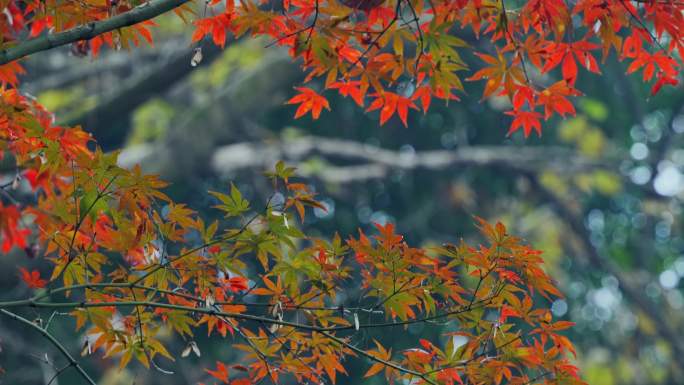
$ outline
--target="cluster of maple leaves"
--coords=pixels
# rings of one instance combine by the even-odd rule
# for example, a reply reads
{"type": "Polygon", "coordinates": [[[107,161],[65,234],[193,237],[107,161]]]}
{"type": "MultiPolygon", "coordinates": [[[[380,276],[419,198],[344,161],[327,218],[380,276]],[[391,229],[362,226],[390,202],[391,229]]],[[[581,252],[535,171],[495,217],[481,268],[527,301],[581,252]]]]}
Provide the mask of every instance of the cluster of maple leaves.
{"type": "MultiPolygon", "coordinates": [[[[612,53],[628,63],[627,72],[642,71],[644,81],[653,82],[652,93],[656,93],[665,85],[678,85],[684,50],[684,3],[677,0],[580,0],[573,2],[554,0],[505,1],[498,0],[259,0],[208,0],[201,17],[194,22],[193,42],[209,36],[216,45],[224,46],[229,36],[266,36],[274,44],[287,47],[292,57],[300,60],[307,75],[305,82],[321,77],[322,87],[297,87],[298,94],[287,103],[298,104],[296,118],[310,112],[314,119],[329,105],[323,90],[350,97],[366,111],[379,110],[381,125],[395,115],[407,126],[408,109],[428,110],[432,99],[457,99],[464,90],[462,80],[484,82],[483,98],[504,97],[511,103],[507,114],[513,117],[509,133],[522,129],[526,137],[534,130],[541,135],[542,119],[576,113],[570,98],[582,94],[574,86],[581,70],[600,74],[599,55],[604,59],[612,53]],[[561,73],[545,76],[559,67],[561,73]],[[469,66],[477,69],[468,76],[469,66]]],[[[139,0],[80,1],[1,0],[0,49],[20,43],[24,31],[35,37],[46,31],[60,31],[125,12],[143,3],[139,0]]],[[[137,45],[141,37],[151,43],[152,38],[148,28],[153,22],[147,21],[74,44],[72,52],[97,54],[103,44],[115,47],[137,45]]],[[[0,81],[14,84],[22,68],[15,62],[0,66],[0,81]]],[[[186,2],[175,11],[186,20],[192,11],[186,2]]]]}
{"type": "Polygon", "coordinates": [[[567,354],[575,352],[570,341],[560,333],[573,323],[554,320],[546,302],[560,294],[542,267],[541,253],[523,244],[500,224],[493,225],[477,220],[487,243],[474,248],[464,243],[426,249],[410,247],[390,224],[377,225],[374,236],[318,238],[304,234],[297,223],[305,220],[307,208],[321,206],[305,184],[293,181],[294,169],[279,162],[270,174],[276,194],[263,205],[247,201],[236,186],[212,193],[223,219],[208,223],[187,206],[172,201],[161,191],[165,183],[134,168],[130,171],[116,165],[117,153],[106,154],[97,149],[90,136],[78,128],[55,126],[52,116],[33,100],[19,94],[16,89],[0,89],[0,154],[16,166],[16,177],[2,186],[3,204],[0,208],[0,232],[4,251],[23,249],[28,256],[44,262],[38,270],[19,269],[18,274],[33,293],[32,297],[0,301],[2,311],[68,309],[86,340],[82,355],[100,354],[118,359],[121,368],[134,361],[168,374],[170,361],[202,352],[193,335],[200,332],[224,338],[226,348],[239,352],[234,362],[218,362],[204,374],[215,381],[235,385],[256,384],[266,380],[276,384],[288,377],[299,383],[335,383],[339,375],[347,374],[347,361],[354,357],[371,361],[365,376],[383,375],[391,383],[401,380],[426,384],[583,384],[567,354]],[[416,339],[413,346],[396,346],[374,330],[400,330],[411,325],[436,322],[443,326],[438,339],[416,339]],[[169,334],[187,346],[181,351],[168,350],[169,334]],[[359,298],[353,308],[342,305],[350,297],[359,298]],[[20,192],[33,198],[24,201],[15,198],[20,192]]]}
{"type": "MultiPolygon", "coordinates": [[[[0,302],[0,310],[68,308],[86,339],[83,356],[99,351],[106,357],[118,357],[121,368],[135,361],[166,373],[166,361],[202,353],[193,336],[201,330],[226,339],[226,345],[241,351],[238,362],[218,362],[205,375],[223,383],[242,385],[290,377],[300,383],[335,383],[351,356],[371,361],[365,376],[382,375],[390,381],[433,384],[583,384],[567,354],[574,352],[571,342],[559,333],[572,323],[554,320],[545,302],[560,295],[542,266],[541,254],[507,233],[503,225],[478,221],[487,245],[448,245],[427,249],[410,247],[390,224],[376,226],[376,235],[326,239],[309,236],[298,229],[309,207],[324,208],[305,184],[292,181],[294,170],[279,163],[271,173],[275,195],[257,208],[232,185],[226,192],[211,192],[224,219],[207,223],[191,209],[173,201],[161,191],[167,185],[155,177],[117,166],[117,153],[104,154],[81,128],[56,126],[52,115],[16,88],[23,68],[13,61],[0,67],[0,157],[14,168],[14,177],[0,186],[0,240],[3,254],[20,248],[29,257],[48,262],[38,270],[17,270],[33,297],[0,302]],[[416,339],[414,346],[392,346],[391,341],[365,338],[374,330],[395,329],[438,321],[444,329],[437,340],[416,339]],[[187,345],[180,353],[167,350],[168,331],[187,345]],[[350,295],[359,298],[355,308],[341,305],[350,295]]],[[[514,10],[497,1],[325,0],[286,0],[279,4],[225,1],[208,1],[209,15],[195,22],[194,41],[209,35],[216,44],[224,45],[229,35],[266,35],[301,60],[310,80],[323,77],[325,89],[349,97],[368,111],[379,110],[381,124],[396,114],[407,125],[409,109],[429,109],[432,98],[455,99],[463,87],[460,73],[469,68],[461,57],[470,52],[486,64],[466,79],[485,81],[484,98],[504,96],[511,100],[512,130],[541,131],[541,118],[575,113],[569,98],[580,93],[574,87],[579,68],[600,71],[593,52],[602,49],[604,57],[612,50],[631,62],[628,71],[643,70],[645,80],[655,80],[654,93],[664,84],[675,84],[680,64],[667,53],[681,49],[681,4],[674,2],[579,1],[571,9],[564,1],[527,1],[514,10]],[[560,66],[563,80],[544,85],[542,74],[560,66]],[[482,38],[482,43],[466,43],[467,32],[482,38]]],[[[126,1],[30,1],[0,0],[0,50],[21,43],[24,36],[34,37],[113,17],[145,4],[126,1]]],[[[73,54],[96,54],[103,45],[125,48],[151,38],[148,21],[72,44],[73,54]]],[[[289,103],[298,104],[296,117],[310,113],[315,119],[330,106],[325,96],[310,87],[300,87],[289,103]]],[[[186,3],[175,11],[183,18],[191,12],[186,3]]]]}

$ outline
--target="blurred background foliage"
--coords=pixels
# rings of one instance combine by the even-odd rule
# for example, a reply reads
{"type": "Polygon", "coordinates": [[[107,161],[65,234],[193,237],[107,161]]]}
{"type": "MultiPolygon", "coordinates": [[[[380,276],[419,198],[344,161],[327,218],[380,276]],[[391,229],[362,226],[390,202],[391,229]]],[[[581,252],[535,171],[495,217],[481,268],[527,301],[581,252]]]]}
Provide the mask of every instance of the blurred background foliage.
{"type": "MultiPolygon", "coordinates": [[[[304,76],[282,51],[258,40],[231,41],[223,52],[204,44],[202,61],[198,67],[189,66],[193,48],[182,24],[174,18],[161,18],[154,47],[105,52],[96,60],[71,56],[68,49],[57,49],[31,57],[22,87],[55,112],[59,122],[84,125],[106,150],[121,149],[121,164],[141,163],[145,171],[158,173],[171,182],[169,195],[214,218],[207,190],[225,190],[234,181],[247,198],[265,201],[271,189],[262,172],[280,158],[298,167],[329,210],[318,210],[304,223],[309,232],[329,236],[338,231],[343,237],[360,229],[371,232],[371,223],[392,221],[414,246],[477,238],[472,215],[505,222],[510,230],[544,251],[547,267],[567,296],[550,304],[555,315],[578,323],[569,336],[578,345],[578,360],[587,381],[593,385],[642,384],[681,384],[684,373],[684,301],[681,280],[684,275],[684,241],[682,234],[684,92],[681,88],[664,90],[656,97],[648,97],[648,88],[635,77],[625,77],[622,65],[610,56],[603,76],[581,75],[578,87],[587,93],[577,103],[577,116],[547,122],[543,137],[505,136],[510,118],[502,113],[508,106],[506,99],[478,100],[480,84],[466,84],[467,94],[447,105],[436,101],[428,114],[411,113],[407,130],[396,118],[379,128],[377,113],[364,113],[350,100],[331,97],[332,111],[325,111],[319,120],[293,120],[293,108],[284,104],[304,76]]],[[[100,375],[100,384],[186,384],[207,379],[201,368],[237,355],[223,339],[196,335],[203,357],[179,358],[166,366],[176,371],[173,376],[132,366],[120,372],[112,361],[87,360],[91,370],[100,375]]],[[[46,358],[37,337],[2,320],[0,364],[9,369],[1,381],[8,384],[37,384],[46,382],[48,371],[32,369],[46,358]]],[[[41,265],[19,253],[2,259],[2,290],[21,294],[13,263],[41,265]]],[[[73,322],[57,314],[53,322],[59,336],[73,336],[73,322]]],[[[440,325],[411,327],[409,333],[435,335],[440,325]]],[[[350,375],[339,383],[350,383],[362,373],[363,365],[353,365],[350,375]]],[[[182,341],[169,342],[175,355],[185,347],[182,341]]],[[[79,338],[71,338],[73,349],[78,349],[79,338]]],[[[379,377],[363,383],[380,384],[379,377]]],[[[70,383],[66,374],[59,382],[70,383]]],[[[558,74],[533,75],[550,78],[558,74]]]]}

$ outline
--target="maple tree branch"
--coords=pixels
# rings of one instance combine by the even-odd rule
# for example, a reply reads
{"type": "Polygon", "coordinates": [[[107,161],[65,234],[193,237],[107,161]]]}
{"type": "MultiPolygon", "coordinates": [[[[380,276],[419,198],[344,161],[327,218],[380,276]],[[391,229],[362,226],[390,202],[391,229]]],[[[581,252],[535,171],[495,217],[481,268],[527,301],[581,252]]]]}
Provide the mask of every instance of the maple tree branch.
{"type": "MultiPolygon", "coordinates": [[[[355,325],[326,327],[321,327],[248,314],[227,312],[221,311],[211,307],[193,307],[153,301],[136,301],[96,302],[77,301],[71,302],[42,302],[38,300],[55,293],[74,290],[79,288],[106,287],[130,288],[130,283],[109,283],[107,284],[83,284],[64,287],[24,300],[0,302],[0,311],[6,308],[20,307],[43,308],[85,308],[108,307],[141,307],[161,308],[212,315],[218,317],[224,317],[277,325],[315,332],[332,332],[353,330],[357,329],[355,325]]],[[[405,321],[363,324],[359,325],[358,329],[380,328],[402,326],[431,321],[456,315],[488,306],[496,296],[490,296],[474,303],[477,307],[473,306],[467,307],[463,306],[453,310],[421,318],[405,320],[405,321]]],[[[147,289],[145,290],[164,292],[160,289],[149,287],[137,287],[147,289]]],[[[204,302],[200,297],[191,297],[198,302],[204,302]]]]}
{"type": "MultiPolygon", "coordinates": [[[[246,231],[250,224],[263,214],[259,212],[251,217],[237,232],[228,235],[203,244],[193,248],[181,254],[173,259],[169,258],[165,261],[153,266],[150,270],[146,272],[131,283],[131,286],[138,284],[157,271],[201,250],[218,243],[234,240],[246,231]]],[[[270,198],[266,205],[264,212],[270,209],[270,198]]]]}
{"type": "Polygon", "coordinates": [[[65,366],[64,366],[55,371],[55,372],[48,382],[47,381],[46,385],[50,385],[57,380],[58,377],[72,365],[67,365],[65,366]]]}
{"type": "MultiPolygon", "coordinates": [[[[373,47],[377,45],[378,42],[387,31],[389,31],[398,20],[401,16],[401,6],[402,0],[398,0],[395,9],[395,15],[390,21],[370,43],[362,53],[350,67],[350,68],[355,68],[363,60],[373,47]]],[[[365,66],[362,66],[364,72],[365,70],[365,66]]]]}
{"type": "MultiPolygon", "coordinates": [[[[131,288],[160,293],[170,296],[191,300],[200,303],[205,303],[204,299],[193,295],[171,290],[137,284],[118,282],[113,282],[101,283],[89,283],[66,286],[46,291],[27,300],[0,302],[0,308],[4,307],[29,306],[31,303],[58,293],[70,291],[74,290],[87,289],[93,290],[98,289],[129,289],[131,288]]],[[[340,306],[317,307],[315,306],[305,306],[289,303],[282,303],[282,308],[288,310],[329,310],[333,311],[340,310],[340,306]]],[[[241,305],[251,307],[273,307],[273,303],[256,303],[233,301],[215,301],[215,305],[241,305]]],[[[343,307],[344,310],[369,312],[372,310],[362,307],[343,307]]]]}
{"type": "MultiPolygon", "coordinates": [[[[638,25],[644,32],[648,33],[654,43],[663,51],[667,51],[659,41],[657,36],[653,33],[639,16],[639,15],[634,13],[625,3],[628,0],[618,0],[625,10],[630,16],[633,21],[638,24],[638,25]]],[[[635,1],[638,3],[640,1],[635,1]]],[[[642,2],[646,2],[645,0],[642,2]]]]}
{"type": "Polygon", "coordinates": [[[419,52],[416,58],[415,67],[415,76],[417,76],[420,68],[420,62],[425,52],[425,42],[422,30],[420,24],[420,18],[417,13],[414,7],[410,1],[405,1],[408,7],[412,14],[413,18],[412,22],[415,22],[416,32],[418,36],[418,44],[417,48],[419,52]]]}
{"type": "MultiPolygon", "coordinates": [[[[140,306],[145,307],[169,309],[195,313],[206,314],[218,317],[223,317],[281,325],[309,331],[334,331],[342,329],[338,327],[324,328],[303,324],[247,314],[219,311],[211,307],[193,307],[153,301],[128,301],[106,302],[32,302],[29,300],[20,306],[26,306],[36,308],[86,308],[109,307],[136,307],[140,306]]],[[[0,303],[0,311],[6,307],[14,307],[19,306],[15,303],[13,306],[5,303],[0,303]]],[[[353,327],[344,327],[345,330],[353,327]]]]}
{"type": "Polygon", "coordinates": [[[36,330],[53,344],[69,362],[69,366],[73,366],[84,379],[91,385],[96,385],[95,381],[91,379],[87,373],[66,349],[52,334],[42,327],[27,319],[5,309],[0,309],[0,313],[5,315],[36,330]]]}
{"type": "MultiPolygon", "coordinates": [[[[224,317],[218,317],[223,321],[230,325],[247,343],[251,347],[255,353],[263,363],[267,371],[269,376],[274,384],[278,382],[274,380],[274,376],[270,364],[268,360],[268,356],[254,343],[248,335],[247,335],[236,325],[228,318],[224,317]]],[[[220,309],[215,303],[212,307],[220,311],[220,309]]]]}
{"type": "Polygon", "coordinates": [[[426,374],[409,369],[395,363],[391,361],[384,360],[369,353],[368,352],[349,343],[340,338],[333,335],[328,332],[322,331],[317,331],[322,335],[355,352],[371,360],[392,368],[398,371],[416,376],[420,378],[424,381],[428,383],[433,385],[437,385],[437,383],[430,379],[428,377],[426,374]]]}
{"type": "MultiPolygon", "coordinates": [[[[487,351],[483,351],[483,352],[475,354],[471,358],[459,360],[448,365],[440,366],[432,370],[425,373],[427,375],[435,373],[452,368],[464,367],[478,359],[483,358],[487,355],[487,351]]],[[[496,348],[501,349],[510,345],[519,340],[522,340],[522,336],[518,335],[503,343],[496,348]]]]}
{"type": "MultiPolygon", "coordinates": [[[[66,253],[68,260],[64,267],[59,272],[57,278],[51,282],[56,282],[66,271],[72,262],[76,259],[76,255],[73,254],[76,237],[84,221],[91,211],[94,208],[98,201],[108,194],[107,190],[109,189],[116,179],[114,176],[106,185],[102,191],[98,190],[96,198],[93,201],[87,208],[85,212],[78,213],[81,215],[77,222],[75,223],[72,236],[66,253]]],[[[80,201],[75,201],[77,210],[78,209],[78,205],[80,201]]],[[[72,168],[72,176],[75,176],[75,172],[72,168]]],[[[74,193],[75,200],[77,199],[74,193]]]]}
{"type": "Polygon", "coordinates": [[[0,51],[0,65],[5,64],[32,54],[79,41],[91,39],[97,36],[113,30],[133,25],[153,18],[176,8],[186,3],[191,0],[153,0],[126,12],[101,21],[93,21],[83,25],[64,31],[56,33],[49,33],[45,35],[21,42],[15,46],[0,51]]]}
{"type": "MultiPolygon", "coordinates": [[[[263,329],[263,330],[281,345],[288,353],[293,355],[297,361],[301,363],[304,367],[308,366],[304,360],[300,357],[298,353],[293,351],[288,345],[286,341],[285,341],[277,335],[267,327],[263,329]]],[[[321,375],[314,372],[311,372],[315,375],[320,379],[321,375]]],[[[321,385],[326,383],[324,381],[320,381],[321,385]]]]}
{"type": "Polygon", "coordinates": [[[319,4],[319,0],[315,0],[315,8],[313,20],[309,28],[308,29],[307,37],[305,41],[305,45],[309,43],[312,36],[312,34],[316,26],[318,19],[320,11],[319,10],[320,6],[319,4]]]}

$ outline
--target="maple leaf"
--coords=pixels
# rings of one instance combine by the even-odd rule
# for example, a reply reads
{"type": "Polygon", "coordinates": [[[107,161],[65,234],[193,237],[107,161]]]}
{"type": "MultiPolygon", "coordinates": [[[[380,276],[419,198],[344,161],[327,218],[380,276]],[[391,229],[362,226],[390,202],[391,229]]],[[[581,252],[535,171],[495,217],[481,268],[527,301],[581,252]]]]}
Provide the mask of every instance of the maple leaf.
{"type": "Polygon", "coordinates": [[[43,187],[43,188],[47,187],[45,183],[49,183],[47,178],[48,174],[47,172],[39,172],[34,169],[29,169],[24,172],[24,177],[28,180],[31,187],[33,191],[36,191],[38,187],[43,187]]]}
{"type": "Polygon", "coordinates": [[[526,86],[518,86],[514,94],[512,102],[514,110],[520,110],[527,101],[527,103],[529,108],[534,108],[535,104],[535,90],[530,87],[526,86]]]}
{"type": "Polygon", "coordinates": [[[499,319],[499,323],[502,324],[506,323],[507,319],[511,316],[520,317],[520,315],[518,311],[517,311],[513,308],[507,305],[503,305],[500,311],[499,319]]]}
{"type": "Polygon", "coordinates": [[[31,24],[31,28],[29,36],[34,37],[38,36],[43,30],[48,29],[52,26],[52,16],[44,16],[46,17],[38,18],[34,19],[31,24]]]}
{"type": "Polygon", "coordinates": [[[205,369],[205,371],[215,378],[221,381],[226,384],[229,383],[229,378],[228,367],[223,363],[219,361],[216,361],[216,370],[205,369]]]}
{"type": "Polygon", "coordinates": [[[455,381],[462,385],[465,384],[464,383],[456,368],[446,368],[437,372],[437,380],[444,383],[448,385],[453,385],[455,381]]]}
{"type": "Polygon", "coordinates": [[[26,283],[29,288],[42,288],[46,286],[47,282],[46,280],[40,278],[40,273],[36,269],[30,272],[21,266],[20,271],[21,275],[21,279],[26,283]]]}
{"type": "MultiPolygon", "coordinates": [[[[373,340],[377,347],[377,350],[369,351],[369,354],[381,360],[385,361],[389,361],[391,358],[391,348],[387,350],[376,340],[373,340]]],[[[384,369],[386,370],[386,373],[389,373],[390,368],[385,365],[381,362],[375,362],[368,370],[364,375],[364,378],[370,377],[376,375],[384,369]]]]}
{"type": "Polygon", "coordinates": [[[664,72],[660,71],[657,75],[657,80],[653,86],[651,90],[651,95],[655,95],[659,92],[663,85],[675,86],[679,83],[678,79],[667,76],[664,72]]]}
{"type": "Polygon", "coordinates": [[[232,14],[227,12],[226,13],[222,13],[216,16],[198,20],[194,22],[196,28],[192,36],[192,42],[198,42],[206,35],[211,35],[213,43],[224,48],[226,40],[226,29],[230,28],[232,24],[232,14]]]}
{"type": "Polygon", "coordinates": [[[409,126],[407,125],[408,108],[418,109],[414,102],[410,99],[388,91],[380,95],[376,94],[376,98],[370,105],[366,111],[368,112],[380,109],[380,126],[387,122],[392,116],[396,112],[405,127],[409,126]]]}
{"type": "Polygon", "coordinates": [[[431,101],[431,96],[432,92],[429,86],[422,86],[417,88],[413,95],[411,99],[415,101],[416,100],[420,100],[423,111],[425,115],[429,108],[431,101]]]}
{"type": "Polygon", "coordinates": [[[19,82],[18,75],[25,73],[24,68],[19,63],[15,61],[4,65],[0,65],[0,87],[8,84],[12,86],[16,86],[19,82]]]}
{"type": "Polygon", "coordinates": [[[569,43],[552,43],[546,48],[550,53],[547,58],[547,62],[542,69],[542,72],[548,72],[557,66],[562,63],[561,68],[563,79],[570,85],[574,84],[578,75],[578,68],[577,63],[579,62],[581,66],[594,73],[600,73],[597,61],[591,53],[592,50],[596,50],[601,47],[597,44],[591,43],[585,40],[569,43]]]}
{"type": "Polygon", "coordinates": [[[575,115],[575,109],[572,103],[566,98],[570,96],[578,96],[581,94],[566,81],[562,80],[555,83],[542,91],[538,93],[538,104],[544,106],[545,112],[545,120],[552,116],[554,112],[564,117],[566,114],[575,115]]]}
{"type": "Polygon", "coordinates": [[[346,374],[346,371],[339,361],[337,355],[333,354],[324,354],[319,357],[318,364],[323,368],[333,384],[337,383],[336,382],[336,373],[338,372],[346,374]]]}
{"type": "Polygon", "coordinates": [[[313,90],[306,87],[296,87],[295,89],[301,93],[287,100],[286,104],[300,104],[297,109],[294,117],[298,118],[311,111],[313,119],[318,119],[323,108],[330,110],[330,107],[327,99],[317,93],[313,90]]]}
{"type": "Polygon", "coordinates": [[[247,290],[249,287],[247,278],[243,277],[231,277],[231,278],[225,281],[225,282],[230,290],[234,292],[238,292],[240,291],[247,290]]]}
{"type": "Polygon", "coordinates": [[[27,247],[27,238],[30,233],[30,229],[20,229],[19,225],[21,218],[21,213],[17,207],[13,205],[4,206],[0,201],[0,233],[2,236],[2,245],[0,249],[3,253],[8,253],[15,245],[22,249],[27,247]]]}
{"type": "Polygon", "coordinates": [[[533,128],[540,137],[541,135],[541,114],[535,111],[514,111],[506,111],[505,114],[515,116],[507,134],[510,135],[514,133],[522,127],[523,131],[525,137],[528,137],[532,131],[533,128]]]}
{"type": "Polygon", "coordinates": [[[491,96],[503,85],[503,93],[507,94],[511,99],[517,86],[516,83],[522,84],[527,83],[524,74],[521,68],[514,65],[510,65],[504,56],[500,51],[496,57],[480,53],[475,53],[479,58],[485,62],[488,66],[479,70],[473,75],[466,79],[470,81],[486,80],[482,98],[485,99],[491,96]]]}
{"type": "Polygon", "coordinates": [[[627,73],[629,74],[643,68],[643,81],[650,81],[656,73],[660,73],[668,78],[674,78],[678,75],[677,62],[668,54],[661,51],[658,51],[652,54],[646,51],[639,51],[632,63],[628,66],[627,73]]]}
{"type": "Polygon", "coordinates": [[[363,99],[365,95],[366,90],[361,86],[361,81],[350,81],[348,82],[335,82],[328,86],[328,88],[333,89],[338,89],[339,94],[346,97],[349,96],[360,106],[363,107],[364,103],[363,99]]]}
{"type": "Polygon", "coordinates": [[[398,244],[403,240],[403,236],[395,233],[395,228],[393,223],[388,222],[384,225],[377,223],[373,223],[373,224],[379,232],[381,234],[375,237],[375,238],[382,243],[384,248],[388,250],[398,244]]]}

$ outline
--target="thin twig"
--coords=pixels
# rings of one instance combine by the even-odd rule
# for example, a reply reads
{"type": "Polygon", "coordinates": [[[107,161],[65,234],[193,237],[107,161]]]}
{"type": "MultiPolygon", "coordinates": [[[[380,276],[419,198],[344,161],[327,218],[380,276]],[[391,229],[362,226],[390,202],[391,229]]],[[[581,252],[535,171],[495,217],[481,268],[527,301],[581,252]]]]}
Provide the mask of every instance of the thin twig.
{"type": "Polygon", "coordinates": [[[69,363],[69,366],[73,366],[89,385],[96,385],[96,383],[87,373],[66,349],[51,333],[27,319],[5,309],[0,309],[0,313],[4,314],[15,320],[20,322],[36,330],[52,343],[61,353],[66,358],[69,363]]]}

